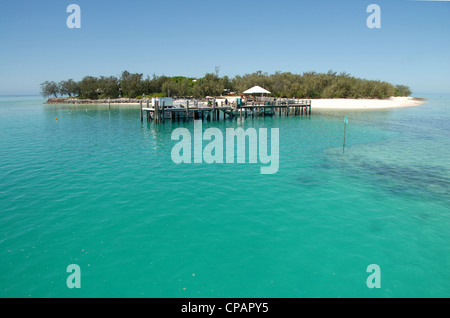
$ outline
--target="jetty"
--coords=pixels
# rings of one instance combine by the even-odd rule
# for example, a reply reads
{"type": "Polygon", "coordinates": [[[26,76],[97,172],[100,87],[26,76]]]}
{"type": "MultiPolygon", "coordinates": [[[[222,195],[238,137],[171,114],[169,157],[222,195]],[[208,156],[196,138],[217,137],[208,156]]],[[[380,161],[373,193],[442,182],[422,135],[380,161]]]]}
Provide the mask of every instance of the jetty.
{"type": "Polygon", "coordinates": [[[206,106],[200,106],[198,102],[194,101],[185,101],[185,104],[181,103],[176,107],[172,105],[166,105],[166,101],[162,101],[154,100],[151,106],[148,100],[146,107],[140,101],[140,118],[142,122],[145,116],[148,121],[152,121],[156,123],[162,123],[166,120],[176,121],[180,120],[187,121],[191,118],[195,120],[199,119],[204,120],[213,121],[246,117],[267,116],[311,116],[311,100],[285,99],[261,99],[239,105],[233,102],[231,105],[220,105],[214,100],[206,106]]]}

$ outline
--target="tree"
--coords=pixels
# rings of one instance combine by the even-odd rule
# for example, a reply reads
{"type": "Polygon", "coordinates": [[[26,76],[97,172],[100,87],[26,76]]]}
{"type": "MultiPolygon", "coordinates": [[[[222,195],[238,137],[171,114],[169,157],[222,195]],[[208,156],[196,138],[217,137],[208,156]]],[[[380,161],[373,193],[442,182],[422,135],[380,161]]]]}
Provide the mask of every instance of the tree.
{"type": "Polygon", "coordinates": [[[204,97],[209,95],[216,96],[222,94],[225,87],[223,81],[216,75],[211,73],[207,73],[204,77],[198,80],[195,84],[193,90],[194,96],[199,97],[204,97]]]}
{"type": "Polygon", "coordinates": [[[139,95],[142,95],[144,92],[144,86],[142,80],[143,74],[141,73],[136,73],[132,74],[127,71],[123,71],[122,74],[120,81],[120,87],[122,91],[123,96],[129,97],[130,98],[134,98],[139,95]]]}
{"type": "Polygon", "coordinates": [[[117,77],[111,76],[109,77],[101,76],[98,80],[98,87],[101,91],[101,93],[102,97],[117,98],[119,95],[119,81],[117,77]]]}
{"type": "Polygon", "coordinates": [[[143,80],[141,73],[131,73],[127,71],[123,71],[120,78],[112,76],[107,77],[103,76],[98,77],[86,76],[79,83],[71,79],[57,83],[47,81],[41,84],[41,91],[44,97],[61,95],[78,96],[84,98],[95,99],[99,97],[106,97],[117,98],[121,89],[123,96],[133,98],[143,94],[178,97],[187,96],[204,97],[208,95],[216,96],[221,95],[226,91],[232,91],[240,93],[258,84],[271,92],[271,96],[283,98],[287,97],[310,98],[387,98],[393,96],[408,96],[412,94],[408,86],[400,85],[395,86],[386,82],[356,78],[347,73],[338,73],[331,71],[324,73],[308,72],[301,74],[295,74],[288,72],[277,72],[270,75],[261,71],[230,78],[226,76],[218,77],[219,67],[217,67],[215,73],[208,73],[202,78],[195,81],[191,78],[182,76],[167,77],[154,75],[143,80]]]}
{"type": "Polygon", "coordinates": [[[143,88],[145,93],[150,94],[159,93],[163,92],[162,88],[163,84],[167,81],[170,81],[170,78],[166,76],[159,76],[159,77],[154,74],[153,75],[151,80],[148,76],[147,79],[143,81],[143,88]]]}
{"type": "Polygon", "coordinates": [[[59,87],[57,83],[53,81],[46,81],[40,84],[41,88],[41,92],[42,96],[46,98],[52,95],[56,98],[57,98],[57,94],[59,93],[59,87]]]}
{"type": "Polygon", "coordinates": [[[176,83],[173,81],[166,81],[162,84],[161,91],[166,95],[164,96],[170,97],[176,95],[177,95],[177,90],[176,83]]]}
{"type": "Polygon", "coordinates": [[[93,99],[97,99],[99,95],[99,91],[100,87],[99,86],[99,82],[97,78],[92,76],[86,76],[81,80],[79,84],[80,88],[80,95],[78,95],[82,98],[93,99]]]}
{"type": "Polygon", "coordinates": [[[62,96],[67,95],[70,97],[74,96],[79,94],[79,86],[77,82],[72,79],[70,79],[66,81],[60,81],[58,85],[59,87],[59,91],[62,96]]]}
{"type": "Polygon", "coordinates": [[[412,93],[409,87],[404,85],[396,85],[395,88],[395,96],[410,96],[412,93]]]}

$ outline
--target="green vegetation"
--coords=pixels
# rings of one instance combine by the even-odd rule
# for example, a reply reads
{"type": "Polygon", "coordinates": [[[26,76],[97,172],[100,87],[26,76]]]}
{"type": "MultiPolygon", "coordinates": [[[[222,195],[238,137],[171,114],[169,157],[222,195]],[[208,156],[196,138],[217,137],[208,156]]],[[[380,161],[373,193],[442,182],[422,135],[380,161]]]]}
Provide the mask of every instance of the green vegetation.
{"type": "Polygon", "coordinates": [[[41,83],[41,93],[44,97],[48,97],[53,95],[56,99],[57,95],[57,94],[61,94],[61,92],[60,88],[57,83],[56,83],[53,81],[46,81],[43,83],[41,83]]]}
{"type": "Polygon", "coordinates": [[[396,85],[395,88],[395,96],[410,96],[412,93],[409,87],[402,85],[396,85]]]}
{"type": "Polygon", "coordinates": [[[57,96],[66,96],[90,99],[127,97],[131,98],[154,97],[181,97],[192,96],[198,98],[210,95],[215,96],[231,93],[240,94],[244,91],[256,85],[262,86],[272,92],[271,96],[278,97],[319,98],[386,98],[394,96],[411,96],[411,90],[405,85],[393,85],[387,82],[374,80],[367,80],[353,77],[346,73],[337,74],[336,72],[321,73],[311,72],[300,74],[285,73],[277,72],[271,75],[259,71],[230,79],[226,76],[220,78],[216,69],[216,73],[207,73],[203,78],[197,79],[182,76],[170,77],[153,75],[152,79],[148,76],[143,80],[143,73],[131,73],[123,71],[120,78],[114,76],[102,77],[85,76],[79,83],[71,79],[57,83],[47,81],[41,84],[41,93],[44,97],[57,96]]]}

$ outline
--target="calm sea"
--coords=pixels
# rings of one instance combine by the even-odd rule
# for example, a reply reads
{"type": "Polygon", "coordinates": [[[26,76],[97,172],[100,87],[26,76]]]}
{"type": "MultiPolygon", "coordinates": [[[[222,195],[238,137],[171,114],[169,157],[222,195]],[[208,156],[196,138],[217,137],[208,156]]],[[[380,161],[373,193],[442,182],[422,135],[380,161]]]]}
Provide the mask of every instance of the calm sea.
{"type": "Polygon", "coordinates": [[[313,112],[311,117],[270,117],[209,123],[205,121],[203,127],[279,128],[279,172],[272,175],[260,175],[260,164],[176,164],[171,161],[172,131],[180,126],[193,130],[193,123],[140,123],[138,106],[72,105],[45,105],[40,97],[0,97],[0,297],[450,297],[450,97],[435,95],[422,106],[389,110],[313,112]],[[81,267],[81,289],[68,289],[66,267],[75,263],[81,267]],[[381,270],[381,288],[370,289],[366,284],[369,264],[378,264],[381,270]],[[346,115],[348,120],[345,155],[342,151],[344,121],[346,115]]]}

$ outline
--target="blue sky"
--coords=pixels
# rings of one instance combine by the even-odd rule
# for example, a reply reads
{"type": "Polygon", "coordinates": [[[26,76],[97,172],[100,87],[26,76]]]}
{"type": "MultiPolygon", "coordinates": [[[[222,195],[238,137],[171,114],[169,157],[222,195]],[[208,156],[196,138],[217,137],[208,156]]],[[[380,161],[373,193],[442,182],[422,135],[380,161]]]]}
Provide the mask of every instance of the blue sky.
{"type": "Polygon", "coordinates": [[[370,0],[226,0],[165,0],[155,1],[133,0],[126,1],[102,0],[43,0],[0,0],[0,94],[39,94],[39,84],[46,80],[80,79],[86,75],[118,75],[124,70],[151,75],[181,75],[200,77],[220,65],[220,75],[232,76],[261,70],[265,72],[286,71],[297,73],[309,71],[326,72],[331,69],[338,72],[347,72],[357,77],[385,80],[395,84],[409,85],[416,95],[422,93],[450,93],[450,2],[446,1],[370,0]],[[67,6],[73,2],[81,7],[81,29],[70,29],[66,26],[67,6]],[[381,7],[381,29],[368,29],[366,7],[373,2],[381,7]]]}

